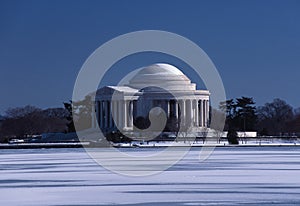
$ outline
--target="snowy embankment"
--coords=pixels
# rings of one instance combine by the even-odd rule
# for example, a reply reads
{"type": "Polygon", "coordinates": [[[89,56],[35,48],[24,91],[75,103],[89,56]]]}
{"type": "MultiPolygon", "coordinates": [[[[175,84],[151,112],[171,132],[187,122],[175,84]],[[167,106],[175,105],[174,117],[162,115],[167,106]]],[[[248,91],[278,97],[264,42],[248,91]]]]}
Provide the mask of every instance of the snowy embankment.
{"type": "Polygon", "coordinates": [[[173,141],[175,142],[169,141],[158,141],[160,142],[154,141],[143,142],[139,141],[134,141],[131,143],[120,143],[112,144],[116,147],[173,147],[201,147],[206,146],[227,147],[245,147],[266,146],[300,146],[300,140],[286,141],[288,140],[279,140],[272,139],[268,140],[247,140],[239,141],[239,145],[230,145],[227,140],[213,141],[200,141],[202,140],[196,141],[173,141]]]}
{"type": "MultiPolygon", "coordinates": [[[[271,139],[269,140],[244,140],[239,142],[239,145],[230,145],[227,140],[213,141],[201,141],[203,140],[195,141],[143,141],[134,141],[130,143],[112,143],[112,146],[116,147],[125,148],[133,148],[137,147],[142,148],[170,147],[201,147],[205,146],[222,147],[265,147],[272,146],[270,147],[277,146],[300,146],[300,141],[298,140],[289,141],[285,140],[278,140],[271,139]]],[[[92,144],[89,142],[58,142],[56,143],[24,143],[4,144],[0,144],[0,149],[32,149],[37,148],[35,149],[44,148],[66,148],[89,147],[98,147],[97,144],[92,144]]]]}
{"type": "Polygon", "coordinates": [[[91,144],[88,142],[58,142],[54,143],[24,143],[4,144],[0,144],[0,149],[26,149],[43,148],[75,148],[84,146],[88,146],[91,144]]]}

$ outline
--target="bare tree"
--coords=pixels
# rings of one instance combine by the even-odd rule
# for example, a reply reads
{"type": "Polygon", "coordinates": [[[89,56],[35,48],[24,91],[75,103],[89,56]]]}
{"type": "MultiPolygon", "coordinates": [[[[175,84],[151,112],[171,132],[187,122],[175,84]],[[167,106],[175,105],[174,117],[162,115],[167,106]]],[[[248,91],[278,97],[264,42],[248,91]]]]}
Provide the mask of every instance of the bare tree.
{"type": "Polygon", "coordinates": [[[280,99],[274,99],[272,103],[267,103],[263,106],[258,108],[259,125],[259,129],[270,135],[278,135],[284,132],[288,129],[287,124],[291,119],[293,119],[294,114],[293,113],[293,108],[284,101],[280,99]]]}
{"type": "Polygon", "coordinates": [[[41,109],[34,106],[28,105],[27,106],[21,107],[12,108],[8,108],[5,112],[5,117],[8,118],[19,118],[27,116],[33,113],[39,112],[42,111],[41,109]]]}
{"type": "Polygon", "coordinates": [[[213,139],[215,139],[216,143],[219,144],[220,142],[220,140],[223,134],[223,131],[218,130],[214,130],[213,133],[214,134],[213,139]]]}
{"type": "Polygon", "coordinates": [[[50,132],[66,132],[66,125],[67,121],[64,115],[65,112],[63,108],[54,108],[43,110],[39,108],[29,105],[29,106],[14,108],[9,108],[6,112],[6,116],[1,125],[1,135],[7,139],[14,137],[18,137],[23,138],[37,134],[45,133],[50,132]]]}
{"type": "Polygon", "coordinates": [[[180,129],[176,136],[180,137],[179,138],[179,139],[183,139],[184,143],[187,143],[185,142],[191,139],[195,140],[196,137],[191,136],[193,128],[191,125],[192,125],[192,119],[188,119],[186,118],[183,124],[180,125],[180,129]]]}
{"type": "Polygon", "coordinates": [[[203,127],[202,129],[201,127],[200,135],[202,139],[203,144],[204,144],[208,135],[209,129],[207,127],[203,127]]]}

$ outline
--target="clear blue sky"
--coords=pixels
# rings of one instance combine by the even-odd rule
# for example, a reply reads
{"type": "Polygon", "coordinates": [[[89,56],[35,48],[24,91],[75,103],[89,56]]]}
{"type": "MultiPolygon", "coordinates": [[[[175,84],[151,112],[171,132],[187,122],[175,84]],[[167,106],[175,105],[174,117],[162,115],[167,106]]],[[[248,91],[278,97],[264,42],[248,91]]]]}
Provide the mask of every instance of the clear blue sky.
{"type": "MultiPolygon", "coordinates": [[[[279,1],[155,1],[15,1],[8,0],[0,2],[0,115],[9,107],[21,106],[29,104],[44,108],[62,106],[62,102],[70,99],[77,74],[88,56],[103,43],[121,34],[134,31],[152,29],[170,31],[184,36],[195,42],[208,54],[215,64],[223,80],[228,98],[239,97],[243,95],[253,97],[259,106],[278,97],[285,100],[294,107],[300,107],[299,83],[300,76],[300,1],[295,0],[279,1]]],[[[111,82],[117,82],[127,71],[119,72],[114,68],[111,82]]],[[[139,64],[155,62],[156,58],[148,54],[147,58],[139,58],[139,64]]],[[[128,68],[136,67],[133,60],[123,62],[123,67],[128,68]]],[[[197,77],[191,79],[197,82],[197,77]]]]}

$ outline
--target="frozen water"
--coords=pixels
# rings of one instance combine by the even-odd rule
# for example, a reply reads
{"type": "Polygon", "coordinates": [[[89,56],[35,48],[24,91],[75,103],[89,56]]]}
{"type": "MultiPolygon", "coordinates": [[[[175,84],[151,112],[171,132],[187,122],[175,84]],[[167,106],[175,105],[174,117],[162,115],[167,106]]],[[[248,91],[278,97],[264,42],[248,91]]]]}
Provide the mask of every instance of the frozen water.
{"type": "MultiPolygon", "coordinates": [[[[207,161],[202,162],[198,161],[199,152],[200,148],[192,148],[185,158],[167,170],[157,175],[142,177],[131,177],[115,174],[99,166],[87,155],[83,149],[54,149],[0,150],[0,205],[113,205],[117,204],[128,205],[262,205],[300,205],[300,147],[237,147],[235,148],[217,148],[207,161]]],[[[156,149],[146,148],[121,148],[126,153],[151,153],[156,149]]]]}

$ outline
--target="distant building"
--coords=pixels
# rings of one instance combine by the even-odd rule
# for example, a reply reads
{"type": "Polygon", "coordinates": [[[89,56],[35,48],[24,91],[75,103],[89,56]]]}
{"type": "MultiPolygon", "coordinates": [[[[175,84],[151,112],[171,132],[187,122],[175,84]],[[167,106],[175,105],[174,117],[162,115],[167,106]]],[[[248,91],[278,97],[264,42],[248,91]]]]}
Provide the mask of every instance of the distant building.
{"type": "MultiPolygon", "coordinates": [[[[95,98],[96,100],[95,108],[97,121],[94,118],[92,122],[94,128],[98,122],[100,128],[105,131],[113,131],[117,129],[116,124],[121,131],[134,131],[134,121],[138,118],[148,118],[149,112],[153,107],[159,107],[163,109],[168,119],[172,118],[177,119],[182,122],[182,124],[192,128],[201,128],[208,127],[209,117],[209,101],[210,93],[206,90],[196,90],[196,84],[192,83],[190,79],[177,68],[168,64],[155,64],[143,68],[132,78],[126,86],[106,86],[98,90],[95,98]]],[[[160,115],[157,109],[157,115],[160,115]]]]}

